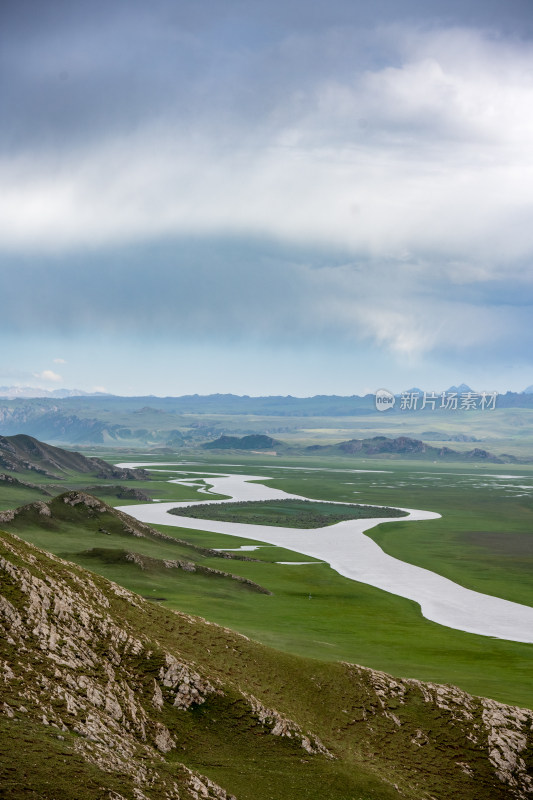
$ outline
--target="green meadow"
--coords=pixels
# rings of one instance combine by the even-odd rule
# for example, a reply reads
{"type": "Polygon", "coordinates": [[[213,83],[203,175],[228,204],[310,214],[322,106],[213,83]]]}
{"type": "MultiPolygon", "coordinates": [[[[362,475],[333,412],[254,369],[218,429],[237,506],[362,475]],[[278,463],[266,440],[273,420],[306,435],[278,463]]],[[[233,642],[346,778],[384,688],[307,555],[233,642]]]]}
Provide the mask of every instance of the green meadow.
{"type": "Polygon", "coordinates": [[[390,555],[436,572],[471,589],[533,606],[533,469],[503,465],[480,468],[462,464],[454,468],[432,465],[407,465],[390,462],[379,465],[385,472],[346,474],[292,475],[274,479],[268,484],[292,493],[303,493],[315,499],[333,499],[356,502],[385,502],[406,507],[436,511],[442,515],[442,519],[410,523],[399,521],[385,524],[366,532],[390,555]]]}
{"type": "Polygon", "coordinates": [[[267,525],[307,529],[323,527],[345,520],[384,517],[392,518],[406,516],[406,512],[397,509],[360,505],[350,506],[331,503],[316,503],[306,500],[288,499],[276,501],[256,501],[229,503],[217,505],[202,504],[192,507],[171,509],[169,513],[179,516],[235,522],[245,524],[267,525]]]}
{"type": "MultiPolygon", "coordinates": [[[[18,476],[20,480],[35,484],[35,489],[0,483],[0,510],[12,509],[37,500],[45,501],[67,490],[81,489],[90,491],[108,504],[116,506],[139,504],[140,500],[129,498],[119,497],[117,490],[120,486],[125,489],[133,489],[143,491],[153,499],[171,501],[205,500],[207,496],[200,491],[206,481],[198,481],[198,487],[169,483],[165,480],[144,481],[140,480],[134,482],[111,480],[106,482],[87,475],[81,475],[72,471],[64,471],[58,479],[51,479],[35,473],[26,473],[22,476],[18,476]]],[[[221,495],[209,495],[213,499],[224,499],[221,495]]],[[[164,473],[167,478],[173,477],[164,473]]]]}
{"type": "MultiPolygon", "coordinates": [[[[324,563],[285,565],[283,561],[314,561],[309,557],[248,539],[168,526],[154,526],[166,534],[192,544],[129,537],[117,532],[105,534],[77,522],[45,527],[39,522],[8,528],[33,543],[122,584],[161,605],[200,615],[287,653],[330,661],[343,660],[381,669],[396,675],[454,684],[470,692],[533,708],[533,646],[463,633],[423,619],[418,604],[340,576],[324,563]],[[161,562],[180,558],[248,579],[271,593],[266,595],[228,577],[166,568],[161,562]],[[223,559],[201,553],[193,547],[236,548],[257,545],[259,549],[241,554],[255,560],[223,559]],[[123,558],[126,552],[137,552],[155,560],[144,568],[123,558]]],[[[200,458],[196,464],[155,467],[151,481],[135,481],[135,488],[147,489],[154,498],[207,500],[206,494],[167,481],[178,476],[173,470],[187,470],[183,477],[192,480],[205,472],[237,472],[264,477],[269,485],[316,500],[397,505],[440,512],[443,519],[426,522],[391,521],[368,532],[388,553],[436,571],[472,589],[533,605],[533,589],[530,582],[533,510],[527,486],[533,488],[533,470],[525,468],[479,467],[384,461],[366,462],[301,459],[269,461],[265,456],[226,456],[222,459],[200,458]],[[515,473],[513,479],[494,476],[515,473]]],[[[111,496],[102,498],[121,506],[127,503],[111,496]]]]}

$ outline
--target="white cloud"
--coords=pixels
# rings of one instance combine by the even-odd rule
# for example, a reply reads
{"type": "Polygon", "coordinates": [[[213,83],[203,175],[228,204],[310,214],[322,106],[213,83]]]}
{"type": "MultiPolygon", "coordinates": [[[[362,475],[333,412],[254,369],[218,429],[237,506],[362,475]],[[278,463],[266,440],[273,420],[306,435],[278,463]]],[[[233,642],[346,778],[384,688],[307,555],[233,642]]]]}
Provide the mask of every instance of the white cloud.
{"type": "Polygon", "coordinates": [[[367,341],[391,353],[398,359],[418,359],[430,353],[464,354],[470,350],[493,352],[496,347],[504,345],[508,351],[528,348],[529,337],[524,335],[531,312],[527,303],[521,307],[505,302],[499,286],[481,302],[476,302],[476,297],[465,298],[460,284],[445,293],[446,283],[442,279],[440,286],[432,281],[432,273],[427,264],[376,261],[372,263],[331,268],[299,270],[299,283],[307,292],[305,303],[292,305],[292,315],[304,326],[308,317],[310,330],[328,334],[339,341],[367,341]]]}
{"type": "Polygon", "coordinates": [[[60,382],[64,379],[59,374],[55,373],[51,370],[44,370],[40,373],[34,373],[34,377],[41,380],[55,383],[60,382]]]}
{"type": "Polygon", "coordinates": [[[61,358],[54,358],[53,361],[53,363],[60,364],[65,364],[67,363],[65,359],[61,358]]]}
{"type": "Polygon", "coordinates": [[[3,190],[0,202],[0,245],[9,248],[74,247],[190,233],[260,234],[298,242],[342,245],[357,253],[401,259],[404,251],[445,254],[455,262],[470,259],[510,262],[533,253],[533,228],[529,222],[533,208],[533,51],[457,30],[439,33],[396,32],[394,66],[317,80],[296,103],[292,94],[283,95],[260,137],[255,127],[234,119],[232,129],[226,119],[221,136],[218,127],[191,122],[188,135],[171,120],[141,124],[133,134],[109,138],[43,162],[29,155],[0,162],[3,190]]]}
{"type": "MultiPolygon", "coordinates": [[[[522,341],[529,330],[526,285],[532,281],[533,231],[533,50],[526,44],[497,40],[468,30],[425,31],[398,29],[380,32],[387,63],[364,69],[351,66],[343,71],[311,69],[305,78],[291,75],[285,91],[278,82],[253,120],[249,109],[238,107],[247,88],[253,95],[257,73],[239,66],[234,106],[223,107],[207,90],[190,116],[147,115],[127,132],[110,132],[47,156],[27,151],[0,161],[0,249],[48,251],[90,248],[94,255],[91,274],[108,269],[97,248],[160,238],[224,235],[242,241],[274,239],[314,248],[324,246],[313,268],[281,258],[274,269],[255,252],[241,273],[222,261],[197,268],[196,285],[180,257],[176,269],[158,274],[166,295],[156,299],[126,276],[110,313],[75,281],[87,262],[74,260],[62,291],[76,293],[76,303],[49,312],[66,327],[99,321],[133,330],[156,303],[163,326],[197,335],[237,336],[243,330],[259,339],[320,337],[374,342],[402,360],[438,350],[462,351],[522,341]],[[328,246],[349,254],[345,268],[323,267],[328,246]],[[169,316],[167,302],[184,306],[169,316]]],[[[317,38],[296,45],[313,52],[314,65],[332,44],[317,38]]],[[[157,284],[157,256],[142,277],[157,284]]],[[[348,33],[341,46],[348,52],[348,33]]]]}

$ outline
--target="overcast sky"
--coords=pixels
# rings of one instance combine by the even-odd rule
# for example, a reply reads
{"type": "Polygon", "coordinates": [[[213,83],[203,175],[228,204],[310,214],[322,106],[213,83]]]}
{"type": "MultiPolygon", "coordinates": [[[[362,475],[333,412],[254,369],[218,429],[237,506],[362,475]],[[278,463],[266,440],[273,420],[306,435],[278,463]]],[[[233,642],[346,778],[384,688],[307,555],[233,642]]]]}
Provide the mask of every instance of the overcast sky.
{"type": "Polygon", "coordinates": [[[64,386],[126,394],[242,393],[251,394],[355,394],[382,387],[443,389],[462,380],[479,389],[522,389],[533,382],[533,7],[530,0],[440,0],[360,2],[356,0],[172,0],[92,2],[4,0],[0,7],[0,385],[64,386]]]}

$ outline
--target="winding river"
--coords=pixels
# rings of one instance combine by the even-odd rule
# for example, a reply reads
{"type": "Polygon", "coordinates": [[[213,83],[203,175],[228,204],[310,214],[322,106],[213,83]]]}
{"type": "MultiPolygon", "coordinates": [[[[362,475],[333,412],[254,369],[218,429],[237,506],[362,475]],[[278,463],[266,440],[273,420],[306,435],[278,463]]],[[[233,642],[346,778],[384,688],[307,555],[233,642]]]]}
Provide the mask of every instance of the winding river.
{"type": "MultiPolygon", "coordinates": [[[[260,476],[206,473],[194,475],[198,480],[206,479],[212,487],[205,491],[229,496],[229,500],[175,501],[122,506],[120,510],[143,522],[219,533],[246,538],[285,548],[326,562],[341,575],[419,603],[424,617],[441,625],[471,633],[519,642],[533,643],[533,608],[471,590],[430,571],[399,560],[387,554],[363,532],[379,524],[399,520],[387,518],[343,521],[327,527],[310,530],[205,520],[168,514],[171,508],[193,506],[199,502],[221,503],[225,502],[297,498],[308,499],[251,481],[269,480],[260,476]]],[[[438,513],[413,509],[403,509],[410,514],[401,521],[430,520],[440,518],[438,513]]],[[[175,463],[135,463],[120,463],[117,467],[130,468],[167,466],[178,467],[175,463]]],[[[190,476],[168,481],[188,485],[195,483],[190,476]]]]}

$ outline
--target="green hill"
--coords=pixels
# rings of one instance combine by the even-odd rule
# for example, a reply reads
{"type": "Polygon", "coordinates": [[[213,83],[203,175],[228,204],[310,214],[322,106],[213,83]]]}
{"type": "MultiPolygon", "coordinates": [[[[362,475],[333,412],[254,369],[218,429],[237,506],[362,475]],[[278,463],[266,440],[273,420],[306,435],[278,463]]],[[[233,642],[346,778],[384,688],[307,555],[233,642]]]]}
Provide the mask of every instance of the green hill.
{"type": "Polygon", "coordinates": [[[0,488],[8,488],[11,490],[30,490],[33,492],[37,492],[42,495],[47,496],[51,496],[51,493],[42,487],[35,484],[19,480],[13,476],[5,473],[0,473],[0,488]]]}
{"type": "Polygon", "coordinates": [[[473,697],[453,687],[390,678],[387,674],[344,663],[324,663],[279,653],[200,618],[161,608],[110,582],[25,543],[10,533],[0,533],[0,661],[2,666],[0,779],[1,797],[52,800],[229,800],[388,800],[397,799],[519,800],[531,793],[532,712],[473,697]]]}
{"type": "Polygon", "coordinates": [[[12,510],[0,511],[0,524],[23,536],[36,537],[38,542],[53,552],[64,554],[76,561],[94,567],[98,572],[98,567],[128,565],[129,569],[147,571],[154,581],[154,573],[159,573],[163,582],[172,575],[171,580],[186,580],[193,576],[204,579],[222,579],[239,584],[239,588],[270,594],[267,590],[253,581],[201,563],[206,558],[222,560],[248,561],[253,560],[241,555],[226,553],[195,545],[158,531],[111,507],[99,499],[82,491],[75,490],[63,493],[48,502],[36,501],[12,510]]]}
{"type": "Polygon", "coordinates": [[[391,458],[414,459],[450,462],[460,461],[484,463],[529,463],[530,459],[519,459],[510,455],[497,455],[480,448],[474,448],[468,451],[458,451],[446,446],[437,447],[407,436],[392,438],[380,435],[364,439],[354,439],[326,445],[294,446],[263,434],[251,434],[243,437],[222,435],[216,440],[205,443],[200,447],[209,450],[232,450],[254,452],[269,452],[281,455],[304,455],[345,457],[350,456],[376,458],[391,458]]]}
{"type": "Polygon", "coordinates": [[[34,472],[52,478],[60,478],[66,473],[85,474],[100,478],[112,478],[124,480],[137,479],[145,480],[149,479],[149,473],[143,470],[132,470],[116,468],[99,458],[89,458],[79,453],[52,446],[25,434],[19,434],[12,436],[0,436],[0,467],[13,472],[34,472]]]}
{"type": "MultiPolygon", "coordinates": [[[[168,608],[197,614],[288,653],[331,661],[353,661],[400,676],[457,684],[466,691],[533,708],[531,685],[531,645],[495,640],[445,628],[422,618],[419,605],[339,575],[327,564],[280,547],[263,547],[250,551],[232,552],[232,547],[261,545],[257,541],[174,527],[145,525],[77,488],[45,502],[41,498],[17,509],[0,512],[0,527],[51,553],[86,568],[168,608]],[[286,562],[307,562],[296,567],[288,566],[286,562]],[[228,552],[212,548],[231,548],[228,552]]],[[[391,523],[403,536],[403,521],[391,523]]],[[[258,507],[271,512],[269,502],[258,507]]],[[[224,508],[227,504],[215,505],[209,508],[224,508]]]]}

